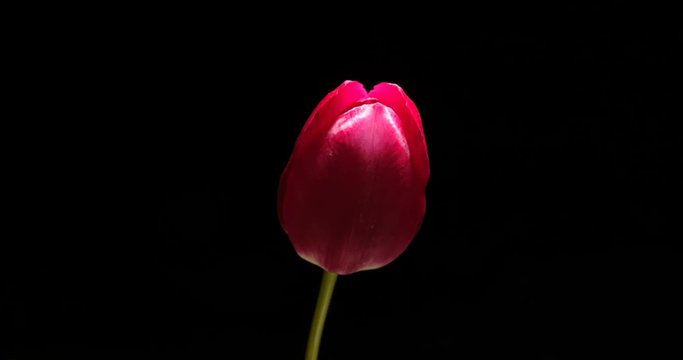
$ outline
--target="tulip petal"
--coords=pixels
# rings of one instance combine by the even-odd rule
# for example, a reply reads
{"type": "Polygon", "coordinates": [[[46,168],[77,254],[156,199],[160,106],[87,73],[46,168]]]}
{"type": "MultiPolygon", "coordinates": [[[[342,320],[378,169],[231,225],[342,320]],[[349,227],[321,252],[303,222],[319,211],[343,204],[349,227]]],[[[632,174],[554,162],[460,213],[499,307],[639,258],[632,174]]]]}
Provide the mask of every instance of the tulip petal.
{"type": "Polygon", "coordinates": [[[392,108],[399,116],[401,120],[401,126],[404,132],[411,151],[416,172],[422,184],[426,185],[430,175],[429,160],[421,117],[417,108],[412,100],[408,97],[400,86],[390,83],[379,83],[368,94],[369,97],[378,99],[382,103],[392,108]]]}
{"type": "Polygon", "coordinates": [[[307,120],[297,141],[296,147],[300,151],[306,151],[310,145],[309,140],[320,139],[331,128],[338,116],[350,108],[355,103],[360,100],[367,98],[367,92],[362,84],[356,81],[349,81],[347,80],[334,90],[326,95],[326,96],[317,106],[307,120]]]}
{"type": "MultiPolygon", "coordinates": [[[[307,120],[297,140],[288,164],[282,174],[280,181],[280,188],[286,187],[288,179],[289,165],[299,154],[310,151],[311,148],[316,148],[320,146],[319,142],[334,123],[337,117],[347,110],[355,103],[360,100],[367,98],[367,93],[363,85],[356,81],[351,81],[347,80],[335,89],[329,93],[321,100],[307,120]]],[[[282,214],[282,191],[279,191],[278,200],[278,213],[281,220],[282,214]]]]}
{"type": "Polygon", "coordinates": [[[287,181],[280,188],[281,222],[300,256],[330,272],[344,274],[381,267],[392,261],[402,253],[415,236],[421,224],[425,209],[424,184],[415,176],[409,140],[404,135],[401,116],[390,106],[377,102],[366,102],[347,111],[334,120],[315,149],[299,153],[297,159],[289,164],[287,181]]]}

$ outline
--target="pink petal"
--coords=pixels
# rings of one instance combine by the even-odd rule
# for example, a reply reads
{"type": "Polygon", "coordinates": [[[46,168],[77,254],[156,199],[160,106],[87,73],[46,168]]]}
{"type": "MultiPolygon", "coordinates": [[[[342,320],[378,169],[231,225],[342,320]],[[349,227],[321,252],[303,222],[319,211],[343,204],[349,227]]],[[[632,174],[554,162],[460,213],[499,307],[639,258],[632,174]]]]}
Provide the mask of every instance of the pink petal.
{"type": "Polygon", "coordinates": [[[334,90],[326,95],[323,99],[317,106],[309,117],[303,128],[297,140],[295,150],[304,151],[308,148],[310,142],[321,139],[333,124],[337,117],[350,108],[357,101],[367,98],[367,93],[363,85],[356,81],[351,81],[347,80],[334,90]]]}
{"type": "Polygon", "coordinates": [[[426,185],[430,175],[429,160],[428,155],[422,122],[419,112],[413,101],[407,96],[400,86],[390,83],[380,83],[373,88],[367,96],[377,99],[384,104],[392,108],[399,116],[401,120],[401,125],[409,145],[417,175],[421,183],[426,185]]]}
{"type": "MultiPolygon", "coordinates": [[[[356,81],[347,80],[335,89],[326,95],[319,103],[309,117],[297,139],[296,143],[288,164],[281,176],[280,185],[280,189],[288,182],[289,163],[300,154],[308,151],[319,146],[326,133],[333,124],[336,118],[358,101],[367,98],[367,93],[363,85],[356,81]]],[[[282,191],[279,191],[278,200],[278,212],[281,219],[282,208],[282,191]]]]}

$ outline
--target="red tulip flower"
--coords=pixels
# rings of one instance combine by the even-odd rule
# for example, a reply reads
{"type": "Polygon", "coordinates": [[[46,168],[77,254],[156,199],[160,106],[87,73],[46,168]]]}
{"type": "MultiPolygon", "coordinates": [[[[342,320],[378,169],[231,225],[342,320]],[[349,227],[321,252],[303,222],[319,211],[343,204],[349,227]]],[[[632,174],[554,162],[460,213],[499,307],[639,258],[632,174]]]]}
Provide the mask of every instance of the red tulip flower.
{"type": "Polygon", "coordinates": [[[279,214],[282,225],[300,256],[332,273],[345,274],[382,267],[397,258],[406,248],[417,233],[425,213],[425,187],[429,177],[429,162],[421,118],[415,105],[398,85],[386,83],[378,84],[368,93],[360,82],[346,81],[322,100],[307,121],[298,139],[288,164],[281,178],[279,193],[279,214]]]}
{"type": "Polygon", "coordinates": [[[295,249],[301,257],[325,270],[321,298],[328,296],[321,311],[325,312],[337,274],[346,274],[382,267],[393,261],[405,250],[420,228],[425,212],[425,190],[429,177],[429,159],[420,115],[414,103],[397,84],[381,83],[368,92],[360,82],[346,81],[324,98],[315,109],[305,124],[296,142],[293,152],[280,180],[278,204],[279,218],[295,249]]]}

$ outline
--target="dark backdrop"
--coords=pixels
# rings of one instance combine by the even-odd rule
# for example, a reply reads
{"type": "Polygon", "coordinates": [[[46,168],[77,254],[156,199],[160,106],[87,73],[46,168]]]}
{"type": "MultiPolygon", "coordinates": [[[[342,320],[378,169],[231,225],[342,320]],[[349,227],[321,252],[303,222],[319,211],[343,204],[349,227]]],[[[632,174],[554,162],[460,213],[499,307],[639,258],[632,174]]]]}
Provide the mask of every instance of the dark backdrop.
{"type": "Polygon", "coordinates": [[[228,10],[128,9],[113,18],[106,10],[74,23],[64,21],[38,34],[38,55],[31,63],[53,98],[47,111],[53,124],[43,128],[47,146],[38,149],[22,208],[31,217],[21,233],[7,239],[1,303],[7,329],[2,354],[11,359],[75,358],[302,359],[322,271],[297,256],[278,222],[276,204],[278,181],[300,129],[317,102],[346,79],[358,80],[370,87],[381,80],[400,84],[421,110],[431,159],[432,177],[427,190],[428,206],[423,228],[405,253],[383,269],[339,277],[322,342],[321,359],[481,359],[511,357],[550,359],[669,352],[680,339],[681,244],[673,173],[682,165],[674,147],[680,138],[670,126],[681,97],[674,97],[674,54],[681,45],[681,28],[666,19],[666,9],[646,13],[617,6],[559,6],[554,9],[512,6],[489,18],[490,8],[458,6],[454,10],[375,17],[280,19],[228,10]],[[519,16],[546,10],[544,24],[533,26],[519,16]]]}

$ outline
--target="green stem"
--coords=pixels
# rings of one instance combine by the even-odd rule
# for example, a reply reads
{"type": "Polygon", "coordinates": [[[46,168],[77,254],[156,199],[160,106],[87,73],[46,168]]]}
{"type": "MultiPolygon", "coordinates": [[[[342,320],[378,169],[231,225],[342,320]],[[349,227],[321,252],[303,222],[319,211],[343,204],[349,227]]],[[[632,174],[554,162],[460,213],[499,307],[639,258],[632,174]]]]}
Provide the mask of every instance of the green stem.
{"type": "Polygon", "coordinates": [[[337,274],[324,271],[320,291],[310,331],[306,353],[305,360],[317,360],[320,346],[320,342],[328,309],[333,292],[337,276],[337,274]]]}

